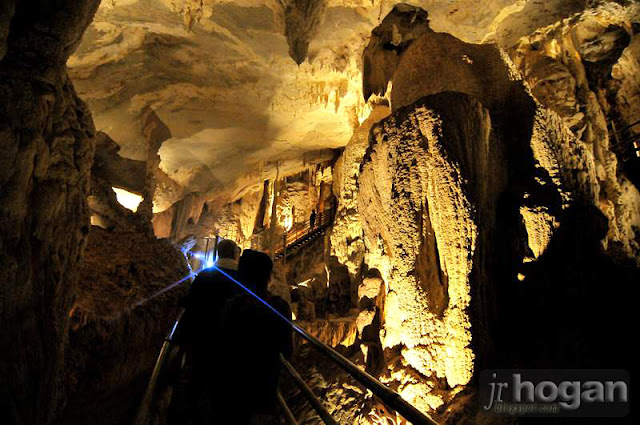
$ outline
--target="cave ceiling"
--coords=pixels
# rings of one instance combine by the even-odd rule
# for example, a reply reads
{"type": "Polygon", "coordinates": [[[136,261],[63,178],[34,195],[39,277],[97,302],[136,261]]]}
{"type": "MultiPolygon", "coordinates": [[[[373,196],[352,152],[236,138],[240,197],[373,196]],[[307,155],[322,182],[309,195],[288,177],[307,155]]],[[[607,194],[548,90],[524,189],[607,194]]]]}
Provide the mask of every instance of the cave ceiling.
{"type": "MultiPolygon", "coordinates": [[[[357,126],[369,115],[370,107],[362,97],[362,54],[372,30],[396,3],[387,1],[341,0],[103,0],[94,20],[68,65],[78,93],[90,106],[98,130],[106,133],[121,146],[120,155],[133,159],[145,159],[147,150],[141,126],[141,117],[146,108],[152,108],[169,129],[172,137],[160,148],[161,167],[169,176],[188,190],[204,191],[231,184],[263,164],[299,157],[314,151],[345,146],[357,126]]],[[[420,0],[411,3],[428,11],[432,30],[450,33],[467,42],[514,43],[519,37],[583,8],[587,1],[461,0],[420,0]]]]}

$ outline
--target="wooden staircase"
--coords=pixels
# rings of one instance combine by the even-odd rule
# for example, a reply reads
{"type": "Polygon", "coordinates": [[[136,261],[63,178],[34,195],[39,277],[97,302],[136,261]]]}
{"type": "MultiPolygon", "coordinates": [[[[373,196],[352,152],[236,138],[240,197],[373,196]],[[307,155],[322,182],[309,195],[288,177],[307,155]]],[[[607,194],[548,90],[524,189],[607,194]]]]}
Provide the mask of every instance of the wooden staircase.
{"type": "Polygon", "coordinates": [[[333,222],[335,214],[335,209],[329,209],[318,214],[312,228],[310,222],[297,223],[283,235],[282,241],[275,247],[275,252],[274,259],[279,260],[286,254],[287,256],[312,243],[324,234],[326,230],[333,222]]]}

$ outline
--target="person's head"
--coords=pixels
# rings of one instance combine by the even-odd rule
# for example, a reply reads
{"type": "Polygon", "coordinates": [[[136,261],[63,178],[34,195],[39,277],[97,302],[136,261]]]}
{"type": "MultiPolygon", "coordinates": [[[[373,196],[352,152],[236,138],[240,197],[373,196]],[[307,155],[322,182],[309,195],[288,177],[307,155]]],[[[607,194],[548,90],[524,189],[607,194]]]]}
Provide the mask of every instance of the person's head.
{"type": "Polygon", "coordinates": [[[243,284],[260,295],[266,293],[273,267],[273,263],[271,259],[267,254],[249,249],[245,249],[239,261],[238,270],[239,279],[243,284]]]}
{"type": "Polygon", "coordinates": [[[238,249],[237,245],[233,241],[226,239],[222,239],[217,245],[217,252],[218,258],[236,259],[238,249]]]}

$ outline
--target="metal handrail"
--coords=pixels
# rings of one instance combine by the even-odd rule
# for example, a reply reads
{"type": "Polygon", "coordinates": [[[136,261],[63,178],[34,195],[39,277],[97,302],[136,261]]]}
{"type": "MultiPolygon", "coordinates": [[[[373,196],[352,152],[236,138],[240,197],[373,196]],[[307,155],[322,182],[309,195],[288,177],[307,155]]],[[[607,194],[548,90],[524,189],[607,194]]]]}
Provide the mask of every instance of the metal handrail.
{"type": "Polygon", "coordinates": [[[301,391],[324,422],[325,424],[332,425],[339,425],[306,383],[292,365],[280,354],[280,360],[284,367],[301,391]]]}
{"type": "Polygon", "coordinates": [[[134,424],[137,425],[147,425],[149,422],[149,410],[155,396],[155,390],[167,356],[171,347],[175,333],[179,323],[185,312],[185,309],[181,308],[173,325],[166,337],[157,359],[150,379],[135,419],[134,424]]]}
{"type": "Polygon", "coordinates": [[[275,248],[275,253],[279,254],[283,252],[285,247],[285,241],[286,243],[286,248],[304,239],[312,233],[326,228],[332,221],[334,217],[335,209],[332,208],[319,213],[316,218],[313,228],[311,227],[309,222],[305,222],[295,223],[290,229],[286,231],[284,240],[278,243],[275,248]]]}
{"type": "Polygon", "coordinates": [[[615,127],[614,130],[614,134],[620,134],[625,131],[630,129],[635,126],[640,124],[640,120],[626,126],[619,130],[615,130],[615,127]]]}
{"type": "Polygon", "coordinates": [[[619,130],[617,129],[614,121],[611,121],[612,133],[616,141],[611,143],[611,147],[617,155],[619,155],[621,160],[624,162],[640,157],[640,148],[637,143],[640,142],[640,134],[629,131],[634,127],[640,124],[640,120],[637,121],[626,126],[619,130]]]}
{"type": "Polygon", "coordinates": [[[298,423],[283,397],[280,391],[278,389],[277,394],[277,399],[288,421],[291,425],[298,425],[298,423]]]}
{"type": "Polygon", "coordinates": [[[303,329],[296,325],[291,323],[293,329],[319,351],[326,356],[344,370],[368,389],[375,395],[387,406],[399,413],[406,419],[415,425],[439,425],[435,421],[426,415],[402,398],[397,392],[386,386],[329,346],[308,333],[303,329]]]}
{"type": "MultiPolygon", "coordinates": [[[[435,421],[426,415],[402,398],[397,392],[386,386],[329,346],[308,333],[308,332],[292,322],[263,300],[223,271],[218,269],[221,274],[236,283],[251,295],[255,297],[282,319],[296,332],[316,349],[335,363],[368,389],[388,407],[397,412],[414,425],[439,425],[435,421]]],[[[155,387],[170,347],[173,341],[173,337],[185,310],[181,309],[175,322],[163,344],[146,391],[135,422],[136,425],[147,425],[149,421],[148,414],[155,392],[155,387]]],[[[296,380],[294,373],[302,382],[308,388],[302,379],[286,360],[281,356],[282,363],[296,380]]],[[[337,424],[329,415],[325,418],[324,412],[321,416],[327,424],[337,424]]],[[[324,407],[312,402],[319,414],[324,407]]]]}

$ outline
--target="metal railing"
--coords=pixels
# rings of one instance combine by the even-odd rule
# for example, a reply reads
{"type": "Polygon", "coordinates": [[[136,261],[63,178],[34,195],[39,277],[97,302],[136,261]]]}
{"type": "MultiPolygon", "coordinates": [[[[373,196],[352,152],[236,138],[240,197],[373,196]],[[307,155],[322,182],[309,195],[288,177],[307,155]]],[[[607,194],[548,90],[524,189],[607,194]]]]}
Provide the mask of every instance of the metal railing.
{"type": "Polygon", "coordinates": [[[335,213],[335,209],[332,208],[318,213],[315,219],[313,227],[311,224],[311,220],[296,223],[288,230],[284,234],[282,240],[277,243],[274,250],[276,255],[282,255],[285,249],[305,240],[315,233],[325,229],[332,223],[335,213]]]}
{"type": "Polygon", "coordinates": [[[286,418],[290,425],[298,425],[298,423],[295,417],[281,394],[279,390],[278,389],[277,395],[277,399],[280,406],[286,418]]]}
{"type": "Polygon", "coordinates": [[[280,359],[285,369],[306,398],[325,424],[332,425],[339,425],[333,418],[329,412],[315,395],[312,390],[295,369],[281,354],[280,359]]]}
{"type": "Polygon", "coordinates": [[[631,129],[636,126],[640,125],[640,120],[617,130],[614,121],[611,121],[612,133],[615,140],[612,147],[615,152],[619,155],[624,162],[634,159],[640,158],[640,134],[634,133],[631,129]]]}
{"type": "MultiPolygon", "coordinates": [[[[420,411],[401,397],[398,393],[386,386],[329,346],[316,338],[295,324],[291,323],[292,329],[311,344],[316,349],[358,381],[382,401],[387,407],[392,409],[398,413],[414,425],[438,425],[435,421],[420,411]]],[[[329,424],[336,422],[324,422],[329,424]]]]}
{"type": "Polygon", "coordinates": [[[177,317],[166,338],[163,344],[157,359],[148,384],[134,422],[135,425],[148,425],[150,422],[150,415],[151,407],[154,403],[158,381],[165,366],[165,363],[174,343],[174,337],[179,324],[184,314],[185,310],[181,308],[178,313],[177,317]]]}
{"type": "MultiPolygon", "coordinates": [[[[395,391],[385,385],[332,348],[315,337],[288,319],[267,303],[223,271],[218,269],[220,273],[237,284],[251,295],[259,300],[313,347],[367,388],[387,407],[395,411],[414,425],[437,425],[437,423],[405,400],[395,391]]],[[[174,343],[174,336],[184,312],[182,308],[165,341],[157,360],[135,421],[135,425],[149,425],[151,408],[154,404],[157,384],[164,368],[165,363],[174,343]]],[[[331,425],[337,425],[337,423],[289,362],[281,356],[281,363],[313,407],[325,423],[331,425]]],[[[295,424],[295,418],[280,395],[279,400],[287,417],[291,423],[295,424]]]]}

